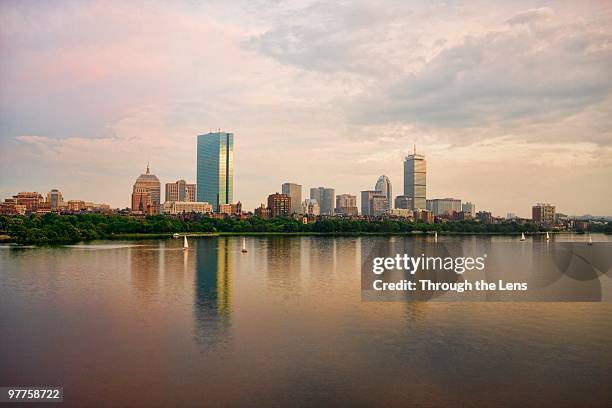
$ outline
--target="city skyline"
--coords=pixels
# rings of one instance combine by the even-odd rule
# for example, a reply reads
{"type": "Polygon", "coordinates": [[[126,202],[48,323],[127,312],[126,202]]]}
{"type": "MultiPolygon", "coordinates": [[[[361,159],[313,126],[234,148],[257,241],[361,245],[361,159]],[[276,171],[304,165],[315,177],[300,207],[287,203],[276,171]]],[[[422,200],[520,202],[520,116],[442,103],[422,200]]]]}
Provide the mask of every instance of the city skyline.
{"type": "MultiPolygon", "coordinates": [[[[227,168],[219,174],[226,172],[224,189],[230,192],[224,203],[220,201],[216,207],[209,202],[196,200],[197,184],[190,184],[183,180],[165,183],[165,201],[161,204],[161,181],[151,172],[148,161],[146,171],[137,178],[133,186],[130,203],[132,211],[140,211],[146,214],[160,213],[165,204],[199,205],[199,208],[210,207],[211,212],[224,213],[220,206],[235,207],[236,203],[229,202],[229,198],[232,194],[233,153],[227,153],[233,151],[233,133],[219,131],[203,135],[197,135],[198,141],[203,136],[225,136],[225,142],[216,146],[223,151],[220,156],[225,156],[223,161],[219,156],[219,163],[214,164],[227,168]],[[143,196],[145,201],[153,204],[152,210],[143,208],[143,196]],[[148,186],[152,182],[153,186],[148,186]]],[[[357,204],[357,196],[345,193],[336,195],[334,188],[318,187],[310,189],[311,198],[299,203],[298,208],[305,211],[296,211],[291,203],[300,199],[302,185],[288,182],[283,183],[281,187],[283,194],[289,197],[288,204],[291,208],[289,213],[282,212],[276,215],[287,216],[293,213],[311,214],[303,206],[313,202],[317,203],[317,210],[319,201],[331,201],[325,205],[329,210],[320,215],[349,215],[345,213],[347,207],[337,204],[338,200],[353,200],[355,212],[349,210],[350,215],[375,216],[379,216],[395,207],[399,209],[411,207],[397,204],[399,199],[408,199],[410,204],[414,201],[412,197],[404,195],[394,196],[394,204],[390,204],[387,198],[391,196],[391,181],[387,176],[383,175],[378,178],[374,190],[361,190],[360,195],[359,210],[357,204]],[[292,196],[289,192],[293,190],[297,192],[297,196],[292,196]],[[373,204],[372,199],[380,199],[377,203],[373,204]],[[373,205],[377,207],[377,211],[372,212],[373,205]],[[386,183],[386,187],[381,190],[382,183],[386,183]],[[364,205],[364,198],[367,194],[368,197],[364,205]],[[388,188],[388,193],[381,191],[388,188]],[[325,196],[325,200],[320,197],[325,196]]],[[[427,210],[436,216],[445,214],[450,210],[455,213],[468,212],[474,220],[475,207],[472,202],[454,198],[427,198],[425,208],[415,208],[415,211],[427,210]]],[[[46,201],[39,192],[34,192],[50,205],[49,209],[58,210],[60,203],[78,202],[91,207],[98,206],[108,209],[113,208],[107,204],[96,204],[79,200],[71,200],[63,202],[63,195],[59,189],[53,188],[46,195],[46,201]]],[[[413,166],[407,169],[406,162],[417,160],[425,162],[425,155],[416,155],[416,146],[414,152],[404,158],[404,177],[414,180],[413,166]]],[[[550,206],[554,215],[554,207],[549,204],[536,203],[531,206],[531,216],[518,218],[529,219],[540,219],[540,214],[536,217],[534,212],[536,207],[550,206]]],[[[502,214],[495,214],[483,208],[485,215],[503,218],[502,214]]],[[[592,215],[610,217],[605,214],[588,214],[564,214],[572,216],[592,215]]],[[[278,192],[267,196],[268,206],[264,208],[270,209],[270,197],[279,196],[278,192]]],[[[267,203],[263,202],[253,210],[257,216],[257,209],[263,208],[267,203]]],[[[506,219],[516,218],[516,213],[506,213],[506,219]]],[[[425,173],[425,166],[421,165],[419,170],[425,173]]],[[[28,192],[22,191],[18,194],[35,194],[28,192]]],[[[238,206],[242,207],[242,203],[237,199],[238,206]]],[[[169,214],[177,213],[174,208],[169,214]]],[[[120,211],[123,207],[114,207],[120,211]]],[[[198,149],[196,155],[201,156],[198,149]]],[[[209,156],[209,151],[204,154],[209,156]]]]}
{"type": "Polygon", "coordinates": [[[414,142],[427,158],[427,198],[457,197],[501,216],[509,212],[529,219],[533,203],[550,202],[563,214],[612,215],[612,191],[607,187],[612,170],[611,102],[612,29],[608,23],[612,10],[610,3],[520,2],[504,3],[403,4],[373,5],[366,2],[349,4],[293,3],[260,8],[243,4],[150,3],[146,9],[136,4],[55,2],[51,4],[1,3],[0,56],[4,62],[0,77],[0,196],[9,197],[23,190],[45,192],[57,187],[65,197],[79,197],[121,208],[129,206],[127,193],[149,159],[162,183],[196,179],[195,135],[220,127],[235,133],[239,139],[235,148],[234,197],[251,210],[288,179],[307,187],[330,186],[337,192],[356,194],[371,187],[373,178],[385,173],[395,185],[395,197],[401,192],[402,158],[411,152],[414,142]]]}

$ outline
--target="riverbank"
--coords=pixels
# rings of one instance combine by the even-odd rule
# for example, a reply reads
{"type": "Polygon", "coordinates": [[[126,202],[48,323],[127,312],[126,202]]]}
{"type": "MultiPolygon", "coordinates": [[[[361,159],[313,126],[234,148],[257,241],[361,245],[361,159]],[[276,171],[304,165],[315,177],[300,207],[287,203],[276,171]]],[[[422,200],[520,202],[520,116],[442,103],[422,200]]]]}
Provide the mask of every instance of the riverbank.
{"type": "MultiPolygon", "coordinates": [[[[126,216],[93,214],[61,215],[51,213],[41,216],[0,216],[0,231],[11,238],[5,240],[21,244],[66,244],[104,239],[150,239],[171,237],[175,233],[199,236],[358,236],[379,235],[383,236],[425,234],[454,235],[507,235],[544,233],[548,229],[530,222],[520,224],[513,221],[495,224],[483,224],[476,221],[462,221],[443,223],[425,223],[406,220],[380,219],[376,220],[335,218],[326,218],[304,224],[293,218],[278,218],[264,219],[257,217],[242,219],[228,217],[221,219],[198,214],[193,214],[187,218],[159,215],[140,218],[126,216]]],[[[600,226],[601,232],[612,232],[612,222],[604,226],[600,226]]]]}

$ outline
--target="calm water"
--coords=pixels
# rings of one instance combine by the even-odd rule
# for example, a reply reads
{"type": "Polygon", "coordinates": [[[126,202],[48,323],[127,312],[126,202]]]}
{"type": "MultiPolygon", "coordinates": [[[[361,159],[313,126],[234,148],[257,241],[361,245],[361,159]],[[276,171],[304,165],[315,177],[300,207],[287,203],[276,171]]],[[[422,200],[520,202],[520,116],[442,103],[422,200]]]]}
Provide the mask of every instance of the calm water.
{"type": "MultiPolygon", "coordinates": [[[[248,255],[240,252],[242,238],[214,238],[192,238],[190,251],[181,251],[182,240],[107,242],[65,247],[12,249],[0,246],[0,385],[63,385],[65,406],[459,406],[612,406],[612,303],[381,303],[360,301],[360,249],[364,240],[390,238],[247,237],[248,255]]],[[[557,238],[585,240],[585,236],[557,238]]]]}

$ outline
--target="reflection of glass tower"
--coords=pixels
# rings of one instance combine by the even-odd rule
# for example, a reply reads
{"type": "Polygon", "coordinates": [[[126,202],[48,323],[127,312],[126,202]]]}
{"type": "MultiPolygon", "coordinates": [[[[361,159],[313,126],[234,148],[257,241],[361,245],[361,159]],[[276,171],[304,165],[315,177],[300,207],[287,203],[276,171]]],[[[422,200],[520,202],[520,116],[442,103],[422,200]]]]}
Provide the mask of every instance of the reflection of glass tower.
{"type": "Polygon", "coordinates": [[[404,196],[412,198],[412,209],[426,209],[426,163],[424,155],[416,155],[416,147],[413,154],[406,156],[404,163],[404,196]]]}
{"type": "Polygon", "coordinates": [[[218,332],[228,326],[231,312],[232,276],[232,265],[228,237],[213,240],[207,239],[195,239],[196,260],[195,283],[195,309],[194,313],[196,324],[199,330],[198,335],[204,342],[216,342],[223,332],[218,332]]]}
{"type": "Polygon", "coordinates": [[[201,135],[197,136],[197,201],[211,203],[215,211],[219,211],[219,204],[231,204],[233,201],[233,133],[218,132],[201,135]]]}

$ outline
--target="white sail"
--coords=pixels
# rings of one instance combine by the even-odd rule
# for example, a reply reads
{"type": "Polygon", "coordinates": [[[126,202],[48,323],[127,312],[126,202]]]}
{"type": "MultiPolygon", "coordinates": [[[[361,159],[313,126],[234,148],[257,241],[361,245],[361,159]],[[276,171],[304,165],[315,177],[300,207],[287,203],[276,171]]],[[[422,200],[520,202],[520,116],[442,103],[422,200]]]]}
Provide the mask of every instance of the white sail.
{"type": "Polygon", "coordinates": [[[434,240],[436,243],[438,239],[438,235],[437,231],[434,231],[434,240]]]}
{"type": "Polygon", "coordinates": [[[593,242],[592,239],[591,235],[589,234],[588,240],[588,244],[591,245],[592,245],[593,242]]]}
{"type": "Polygon", "coordinates": [[[246,245],[246,240],[243,236],[242,244],[242,248],[241,252],[245,253],[247,252],[246,245]]]}
{"type": "Polygon", "coordinates": [[[186,249],[189,247],[187,238],[185,235],[184,238],[183,248],[186,249]]]}
{"type": "Polygon", "coordinates": [[[521,241],[524,241],[526,239],[524,233],[521,233],[521,241]]]}
{"type": "Polygon", "coordinates": [[[550,236],[548,232],[546,232],[546,239],[549,240],[550,238],[550,236]]]}

